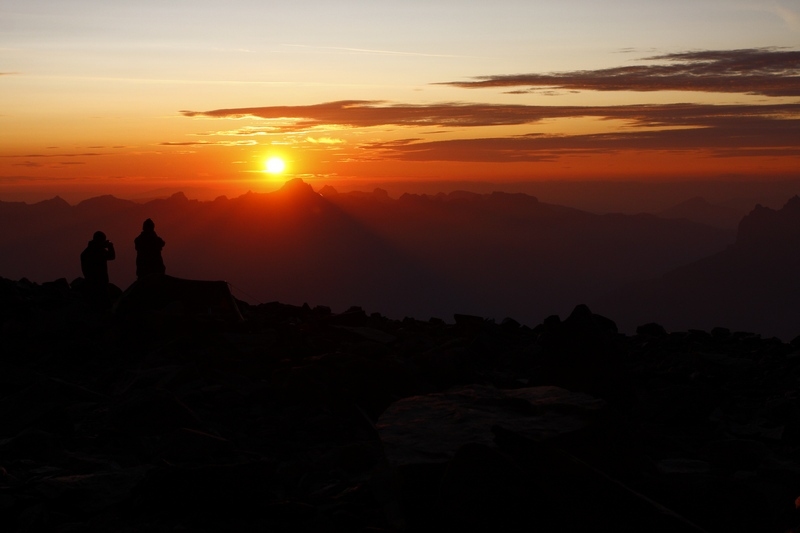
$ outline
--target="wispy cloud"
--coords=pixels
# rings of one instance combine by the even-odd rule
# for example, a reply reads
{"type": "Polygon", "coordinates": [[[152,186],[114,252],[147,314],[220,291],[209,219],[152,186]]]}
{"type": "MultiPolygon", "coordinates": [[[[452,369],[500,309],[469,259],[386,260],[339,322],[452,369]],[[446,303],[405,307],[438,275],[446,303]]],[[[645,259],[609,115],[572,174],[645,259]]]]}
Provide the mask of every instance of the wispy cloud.
{"type": "Polygon", "coordinates": [[[644,59],[658,64],[637,65],[593,70],[564,72],[479,76],[467,81],[444,82],[439,84],[464,88],[541,87],[576,90],[611,91],[689,91],[756,94],[768,96],[800,96],[800,51],[786,50],[771,48],[719,51],[695,51],[652,56],[644,59]]]}
{"type": "Polygon", "coordinates": [[[254,140],[241,140],[237,141],[219,141],[215,142],[203,141],[176,141],[162,142],[157,145],[161,146],[171,146],[175,147],[186,146],[251,146],[259,144],[254,140]]]}
{"type": "Polygon", "coordinates": [[[315,144],[333,145],[340,144],[345,144],[346,142],[344,139],[328,137],[319,137],[317,138],[313,137],[307,137],[305,140],[310,143],[315,144]]]}
{"type": "Polygon", "coordinates": [[[765,125],[763,121],[746,119],[731,120],[723,126],[697,129],[680,129],[649,131],[632,131],[583,135],[530,135],[526,136],[444,140],[423,142],[364,143],[359,147],[363,150],[377,153],[381,158],[411,161],[528,162],[553,160],[566,155],[601,153],[612,153],[622,151],[703,151],[714,157],[769,156],[800,157],[800,149],[790,140],[800,135],[800,120],[786,121],[778,129],[772,124],[765,125]]]}
{"type": "Polygon", "coordinates": [[[182,114],[187,117],[238,118],[252,117],[264,119],[282,120],[282,124],[276,126],[281,131],[292,131],[324,125],[332,125],[350,127],[364,127],[388,125],[441,126],[469,126],[515,124],[538,120],[549,116],[548,108],[541,107],[537,112],[534,107],[482,104],[470,104],[450,103],[431,105],[390,104],[382,101],[347,100],[302,106],[277,106],[221,109],[206,111],[182,110],[182,114]]]}
{"type": "Polygon", "coordinates": [[[20,154],[16,155],[12,154],[0,156],[6,158],[56,158],[69,157],[67,158],[76,157],[91,157],[108,155],[109,154],[96,153],[91,152],[87,153],[72,153],[50,154],[20,154]]]}
{"type": "Polygon", "coordinates": [[[776,120],[800,115],[800,104],[748,105],[719,105],[685,104],[608,106],[541,106],[449,103],[426,105],[388,104],[383,102],[350,100],[302,106],[278,106],[224,109],[205,111],[180,111],[187,117],[237,118],[248,117],[267,119],[280,119],[284,122],[283,131],[294,132],[307,128],[324,126],[339,127],[410,126],[451,127],[470,127],[532,124],[547,119],[575,117],[591,117],[627,120],[638,126],[674,126],[705,127],[709,121],[726,117],[756,116],[776,120]]]}
{"type": "Polygon", "coordinates": [[[791,30],[800,32],[800,9],[795,5],[792,7],[788,7],[786,2],[770,1],[772,2],[764,2],[748,7],[751,9],[758,11],[763,11],[774,14],[781,19],[791,30]]]}
{"type": "Polygon", "coordinates": [[[278,128],[270,127],[262,127],[246,126],[246,127],[230,130],[223,130],[198,133],[192,134],[198,136],[232,136],[239,137],[262,136],[278,132],[278,128]]]}
{"type": "Polygon", "coordinates": [[[347,47],[325,46],[316,46],[296,44],[283,44],[284,47],[314,51],[340,52],[362,54],[400,56],[427,57],[449,58],[464,57],[456,55],[401,51],[347,47]]]}
{"type": "Polygon", "coordinates": [[[17,163],[12,163],[11,166],[15,166],[29,168],[53,168],[61,166],[66,166],[83,165],[88,164],[84,161],[54,161],[50,162],[34,161],[26,161],[28,160],[17,163]]]}

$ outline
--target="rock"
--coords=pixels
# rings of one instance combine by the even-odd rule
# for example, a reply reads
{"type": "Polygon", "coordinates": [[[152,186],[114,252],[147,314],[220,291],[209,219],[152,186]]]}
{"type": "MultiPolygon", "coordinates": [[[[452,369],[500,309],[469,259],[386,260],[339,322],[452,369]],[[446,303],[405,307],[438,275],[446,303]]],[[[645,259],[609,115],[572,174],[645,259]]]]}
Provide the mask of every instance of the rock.
{"type": "Polygon", "coordinates": [[[711,442],[709,443],[706,449],[708,460],[713,466],[719,469],[730,472],[747,471],[755,471],[767,454],[767,448],[765,444],[756,440],[736,439],[727,439],[711,442]]]}
{"type": "Polygon", "coordinates": [[[368,317],[365,311],[360,306],[352,306],[342,313],[328,317],[328,323],[332,325],[354,327],[362,327],[367,326],[368,321],[368,317]]]}
{"type": "Polygon", "coordinates": [[[603,401],[582,393],[575,393],[556,387],[543,386],[510,390],[502,390],[480,385],[469,385],[441,393],[405,398],[393,403],[380,417],[376,425],[389,463],[396,466],[416,463],[443,462],[451,459],[459,448],[465,444],[476,443],[491,447],[494,439],[490,427],[497,425],[524,435],[537,441],[581,429],[591,422],[594,415],[605,407],[603,401]]]}
{"type": "Polygon", "coordinates": [[[716,330],[665,333],[659,325],[630,337],[617,332],[613,322],[580,305],[564,322],[554,316],[532,329],[514,322],[461,317],[458,324],[413,319],[395,320],[354,308],[336,316],[325,308],[274,303],[245,306],[245,325],[185,323],[153,332],[84,313],[74,289],[61,301],[51,293],[65,290],[62,282],[46,286],[0,279],[0,318],[6,301],[20,303],[27,312],[4,320],[0,346],[0,529],[67,532],[156,531],[443,531],[452,530],[597,531],[665,533],[695,531],[680,515],[712,532],[785,531],[799,523],[792,512],[800,467],[797,381],[800,377],[798,347],[754,334],[716,330]]]}
{"type": "Polygon", "coordinates": [[[566,320],[557,324],[552,320],[549,326],[544,326],[540,335],[539,342],[544,349],[544,354],[537,369],[532,375],[532,384],[545,384],[561,386],[570,390],[586,392],[616,403],[626,403],[630,401],[629,393],[622,382],[620,369],[623,353],[619,344],[619,336],[616,325],[613,321],[603,316],[592,313],[586,305],[578,305],[566,320]]]}
{"type": "Polygon", "coordinates": [[[47,502],[50,507],[59,509],[83,519],[108,508],[129,498],[132,490],[145,476],[151,466],[142,465],[116,471],[82,475],[73,475],[48,478],[42,481],[36,489],[47,502]]]}
{"type": "Polygon", "coordinates": [[[709,474],[712,468],[708,462],[699,460],[683,459],[665,459],[657,462],[657,467],[659,472],[663,474],[676,475],[698,475],[709,474]]]}
{"type": "Polygon", "coordinates": [[[653,337],[663,337],[667,335],[665,328],[661,325],[656,323],[648,323],[637,327],[636,334],[640,336],[653,337]]]}
{"type": "Polygon", "coordinates": [[[483,317],[471,315],[463,314],[454,314],[454,318],[456,326],[463,328],[467,330],[472,330],[479,329],[483,326],[486,321],[483,317]]]}
{"type": "Polygon", "coordinates": [[[57,435],[35,428],[29,428],[24,430],[14,437],[0,442],[0,451],[12,454],[19,458],[43,460],[44,461],[52,461],[63,457],[64,453],[63,445],[57,435]]]}
{"type": "Polygon", "coordinates": [[[483,444],[469,443],[460,447],[449,462],[439,485],[439,495],[442,517],[442,531],[530,531],[532,524],[532,511],[537,505],[536,496],[523,469],[511,459],[494,448],[483,444]]]}
{"type": "Polygon", "coordinates": [[[217,460],[233,455],[234,447],[230,441],[207,433],[185,428],[180,428],[171,433],[158,448],[158,456],[172,462],[182,463],[203,462],[217,460]]]}
{"type": "Polygon", "coordinates": [[[161,435],[182,428],[204,430],[203,425],[193,412],[168,391],[139,389],[110,407],[108,414],[108,423],[112,426],[124,431],[137,435],[161,435]]]}
{"type": "Polygon", "coordinates": [[[198,523],[211,519],[223,518],[220,513],[230,513],[251,518],[261,515],[263,506],[267,503],[276,499],[275,464],[268,461],[247,462],[186,467],[167,464],[150,470],[133,491],[140,498],[143,509],[149,512],[159,512],[187,518],[198,523]]]}
{"type": "Polygon", "coordinates": [[[365,327],[334,326],[338,328],[352,333],[367,340],[382,344],[391,344],[397,340],[396,336],[373,328],[365,327]]]}

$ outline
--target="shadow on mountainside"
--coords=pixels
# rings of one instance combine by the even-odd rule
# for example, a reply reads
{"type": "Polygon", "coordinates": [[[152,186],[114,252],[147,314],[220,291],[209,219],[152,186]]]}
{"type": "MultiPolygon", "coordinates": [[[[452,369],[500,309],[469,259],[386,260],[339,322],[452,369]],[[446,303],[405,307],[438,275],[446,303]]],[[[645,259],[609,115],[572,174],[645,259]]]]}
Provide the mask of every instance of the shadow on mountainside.
{"type": "Polygon", "coordinates": [[[778,210],[758,206],[740,222],[735,243],[719,253],[674,270],[659,278],[636,284],[612,293],[594,306],[617,318],[623,330],[630,331],[644,319],[660,323],[669,329],[710,329],[717,326],[738,330],[752,331],[789,340],[800,334],[800,308],[797,304],[800,294],[800,199],[796,195],[778,210]]]}

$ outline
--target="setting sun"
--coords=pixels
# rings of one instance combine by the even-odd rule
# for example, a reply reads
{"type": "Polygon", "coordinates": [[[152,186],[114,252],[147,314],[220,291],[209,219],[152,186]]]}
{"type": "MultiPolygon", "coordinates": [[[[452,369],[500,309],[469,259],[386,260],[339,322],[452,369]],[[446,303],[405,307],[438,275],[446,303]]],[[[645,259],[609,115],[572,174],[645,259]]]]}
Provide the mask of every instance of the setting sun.
{"type": "Polygon", "coordinates": [[[284,171],[286,165],[284,161],[279,157],[270,157],[266,162],[265,168],[268,173],[274,174],[278,174],[284,171]]]}

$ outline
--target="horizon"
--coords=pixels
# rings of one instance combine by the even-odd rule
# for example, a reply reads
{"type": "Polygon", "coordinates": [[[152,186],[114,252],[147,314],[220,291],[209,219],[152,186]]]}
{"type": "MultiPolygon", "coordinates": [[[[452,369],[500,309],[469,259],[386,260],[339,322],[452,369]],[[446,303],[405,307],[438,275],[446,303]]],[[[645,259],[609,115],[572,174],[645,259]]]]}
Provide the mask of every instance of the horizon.
{"type": "Polygon", "coordinates": [[[719,326],[786,337],[796,334],[794,297],[798,211],[796,191],[773,205],[759,208],[688,201],[662,212],[608,215],[592,213],[517,193],[456,195],[433,201],[414,195],[406,201],[381,194],[327,194],[298,179],[271,193],[254,193],[218,202],[190,200],[185,194],[176,199],[139,202],[107,196],[72,207],[63,200],[35,205],[0,202],[4,230],[0,232],[0,247],[12,253],[3,254],[2,277],[42,283],[62,278],[77,283],[81,275],[77,254],[99,228],[116,247],[116,257],[109,266],[109,279],[120,288],[135,282],[135,239],[143,220],[152,220],[167,245],[163,256],[168,275],[191,280],[227,280],[237,297],[252,303],[275,301],[293,305],[306,303],[344,310],[355,305],[393,317],[441,317],[456,313],[495,318],[509,317],[529,325],[553,314],[562,315],[581,302],[612,318],[626,331],[653,320],[669,328],[700,329],[719,326]]]}
{"type": "Polygon", "coordinates": [[[234,196],[248,190],[267,193],[298,177],[318,188],[328,184],[343,190],[370,190],[404,183],[423,191],[433,183],[491,183],[528,190],[545,182],[762,182],[798,179],[800,122],[800,10],[789,2],[745,6],[712,0],[663,4],[622,1],[602,7],[586,0],[532,5],[514,1],[453,7],[441,1],[389,5],[351,1],[335,6],[309,0],[302,5],[261,7],[241,0],[218,6],[146,1],[132,8],[93,1],[65,2],[12,0],[4,5],[0,25],[0,141],[0,199],[62,196],[71,200],[107,194],[132,198],[165,189],[234,196]]]}
{"type": "Polygon", "coordinates": [[[664,181],[660,182],[628,181],[513,182],[443,181],[420,182],[388,181],[371,188],[352,183],[337,186],[332,183],[320,183],[296,177],[287,179],[274,189],[266,191],[245,190],[232,192],[208,188],[165,188],[128,195],[100,192],[96,194],[78,194],[73,191],[66,194],[24,194],[0,198],[0,202],[34,204],[59,199],[74,207],[85,201],[106,196],[139,204],[164,199],[180,194],[193,201],[210,202],[222,197],[233,199],[249,194],[269,194],[279,191],[292,181],[298,180],[309,185],[314,192],[319,193],[327,186],[339,193],[371,193],[377,190],[384,191],[389,199],[395,200],[406,194],[415,194],[432,196],[462,192],[467,192],[484,195],[497,192],[532,196],[544,203],[569,207],[597,214],[612,213],[634,214],[641,213],[659,213],[695,200],[703,200],[709,204],[738,211],[744,215],[757,205],[779,210],[791,197],[800,195],[800,179],[777,180],[764,182],[750,181],[727,182],[715,180],[697,181],[664,181]]]}

